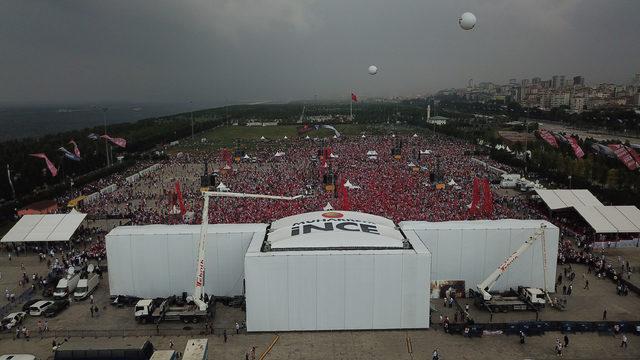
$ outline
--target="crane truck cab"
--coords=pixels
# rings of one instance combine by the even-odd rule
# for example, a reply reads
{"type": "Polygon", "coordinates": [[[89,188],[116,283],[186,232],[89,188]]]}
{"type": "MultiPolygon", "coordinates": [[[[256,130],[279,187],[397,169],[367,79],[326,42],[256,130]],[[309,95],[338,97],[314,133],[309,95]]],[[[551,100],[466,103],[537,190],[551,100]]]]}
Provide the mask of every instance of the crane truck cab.
{"type": "Polygon", "coordinates": [[[157,302],[153,300],[149,299],[144,299],[138,301],[135,306],[135,317],[136,321],[142,323],[146,323],[147,319],[151,317],[154,311],[157,307],[157,302]]]}
{"type": "Polygon", "coordinates": [[[532,303],[535,307],[540,308],[544,307],[546,303],[546,294],[543,290],[539,288],[523,287],[519,287],[518,291],[521,298],[526,301],[532,303]]]}

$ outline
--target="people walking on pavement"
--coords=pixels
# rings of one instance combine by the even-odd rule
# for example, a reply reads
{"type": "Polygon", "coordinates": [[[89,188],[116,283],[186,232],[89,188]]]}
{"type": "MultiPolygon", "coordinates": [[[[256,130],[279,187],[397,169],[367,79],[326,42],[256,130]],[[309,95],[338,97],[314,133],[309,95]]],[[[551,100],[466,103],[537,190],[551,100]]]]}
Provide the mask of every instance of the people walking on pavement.
{"type": "Polygon", "coordinates": [[[434,349],[433,353],[432,354],[432,360],[439,360],[439,354],[437,349],[434,349]]]}

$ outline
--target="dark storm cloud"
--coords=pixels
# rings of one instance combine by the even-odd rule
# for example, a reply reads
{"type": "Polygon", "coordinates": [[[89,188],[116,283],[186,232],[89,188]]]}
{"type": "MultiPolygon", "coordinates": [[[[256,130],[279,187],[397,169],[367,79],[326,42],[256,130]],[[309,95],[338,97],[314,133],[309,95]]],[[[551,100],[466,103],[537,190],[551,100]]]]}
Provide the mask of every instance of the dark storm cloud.
{"type": "Polygon", "coordinates": [[[640,1],[632,0],[446,0],[203,0],[197,1],[137,0],[57,0],[0,0],[0,101],[94,101],[107,100],[212,102],[268,99],[279,100],[310,98],[316,94],[321,98],[345,97],[352,88],[362,95],[383,96],[423,93],[446,87],[463,86],[468,79],[504,82],[509,78],[582,74],[590,81],[626,82],[638,70],[637,17],[640,12],[640,1]],[[465,33],[457,25],[457,17],[464,11],[474,12],[479,20],[476,29],[465,33]],[[374,63],[381,69],[376,77],[367,76],[366,68],[374,63]]]}

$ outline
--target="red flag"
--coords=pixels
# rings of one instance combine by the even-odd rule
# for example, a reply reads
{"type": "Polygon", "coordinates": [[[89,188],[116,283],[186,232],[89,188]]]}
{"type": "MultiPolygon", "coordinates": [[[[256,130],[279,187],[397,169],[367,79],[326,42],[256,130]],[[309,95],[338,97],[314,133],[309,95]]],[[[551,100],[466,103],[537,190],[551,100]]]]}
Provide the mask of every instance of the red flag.
{"type": "Polygon", "coordinates": [[[181,212],[183,219],[186,213],[186,209],[185,207],[183,198],[180,187],[180,183],[177,181],[176,180],[175,187],[177,196],[181,212]]]}
{"type": "Polygon", "coordinates": [[[74,140],[72,140],[68,143],[71,144],[74,146],[74,154],[79,158],[81,157],[79,148],[74,140]]]}
{"type": "Polygon", "coordinates": [[[35,153],[33,154],[28,154],[31,156],[39,158],[44,159],[48,168],[50,172],[53,177],[57,176],[58,170],[54,165],[48,158],[45,153],[35,153]]]}
{"type": "Polygon", "coordinates": [[[358,101],[357,98],[356,94],[352,93],[351,94],[351,98],[352,102],[356,102],[358,101]]]}
{"type": "Polygon", "coordinates": [[[559,148],[556,138],[548,131],[544,129],[539,129],[539,134],[541,137],[543,139],[550,145],[556,148],[559,148]]]}
{"type": "Polygon", "coordinates": [[[609,144],[608,147],[612,149],[620,161],[625,164],[628,169],[633,171],[639,167],[636,161],[629,151],[628,151],[626,147],[621,144],[609,144]]]}
{"type": "Polygon", "coordinates": [[[483,209],[486,216],[491,216],[493,212],[493,199],[489,181],[487,177],[483,181],[484,194],[483,205],[483,209]]]}
{"type": "Polygon", "coordinates": [[[570,136],[568,136],[566,137],[572,148],[576,157],[580,159],[581,158],[585,156],[584,152],[579,145],[577,141],[574,137],[570,136]]]}
{"type": "Polygon", "coordinates": [[[233,157],[232,156],[230,152],[227,148],[223,148],[222,151],[221,157],[226,163],[226,165],[230,167],[231,166],[233,157]]]}
{"type": "Polygon", "coordinates": [[[127,142],[125,139],[121,138],[113,138],[108,135],[102,135],[101,138],[103,138],[107,140],[120,147],[125,148],[127,143],[127,142]]]}

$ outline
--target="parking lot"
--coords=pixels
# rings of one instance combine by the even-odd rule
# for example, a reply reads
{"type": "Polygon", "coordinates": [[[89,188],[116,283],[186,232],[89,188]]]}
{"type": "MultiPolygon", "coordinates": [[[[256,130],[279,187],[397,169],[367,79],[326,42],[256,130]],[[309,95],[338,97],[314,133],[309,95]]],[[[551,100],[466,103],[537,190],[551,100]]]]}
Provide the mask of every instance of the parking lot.
{"type": "MultiPolygon", "coordinates": [[[[13,332],[4,332],[0,338],[2,352],[28,352],[46,358],[52,355],[51,342],[68,338],[69,343],[90,344],[94,343],[118,345],[123,343],[140,344],[149,338],[158,349],[168,349],[169,340],[174,340],[177,349],[181,349],[188,338],[207,336],[210,340],[210,359],[242,359],[249,346],[256,346],[259,354],[265,350],[278,334],[278,339],[268,357],[275,359],[354,359],[425,358],[437,347],[444,358],[476,359],[493,358],[520,358],[540,359],[556,357],[553,350],[555,338],[564,336],[558,332],[548,332],[542,336],[533,336],[527,339],[527,344],[521,347],[516,336],[497,335],[471,339],[443,333],[438,323],[439,315],[448,316],[453,322],[453,309],[443,307],[440,299],[431,301],[436,310],[432,315],[432,330],[393,331],[303,332],[245,334],[235,335],[235,322],[243,323],[245,314],[239,309],[216,304],[215,334],[205,334],[205,324],[184,324],[179,322],[141,325],[135,322],[132,307],[117,308],[110,304],[107,273],[93,296],[99,308],[98,316],[91,317],[88,300],[76,302],[57,316],[49,319],[49,333],[38,334],[37,325],[38,318],[28,316],[23,323],[31,332],[31,338],[28,342],[23,339],[14,340],[13,332]],[[229,341],[224,344],[221,334],[224,329],[229,335],[229,341]]],[[[572,296],[567,296],[567,308],[564,312],[548,308],[540,311],[539,318],[544,321],[601,321],[604,307],[608,310],[607,321],[640,321],[640,299],[637,295],[617,296],[614,282],[589,275],[583,265],[572,265],[576,274],[572,296]],[[589,290],[584,289],[583,273],[589,281],[589,290]]],[[[569,335],[572,342],[565,354],[566,358],[585,359],[608,358],[632,359],[640,357],[640,338],[629,334],[629,348],[623,351],[619,348],[620,336],[587,333],[569,335]]],[[[16,279],[21,273],[20,264],[25,264],[28,273],[44,270],[44,265],[33,256],[15,258],[10,262],[4,255],[0,261],[0,270],[6,283],[13,282],[6,274],[16,279]]],[[[496,313],[491,319],[487,312],[476,309],[471,303],[470,308],[473,319],[479,323],[498,323],[535,320],[535,312],[496,313]]],[[[469,300],[461,299],[461,305],[469,300]]],[[[624,249],[633,252],[637,249],[624,249]]]]}

